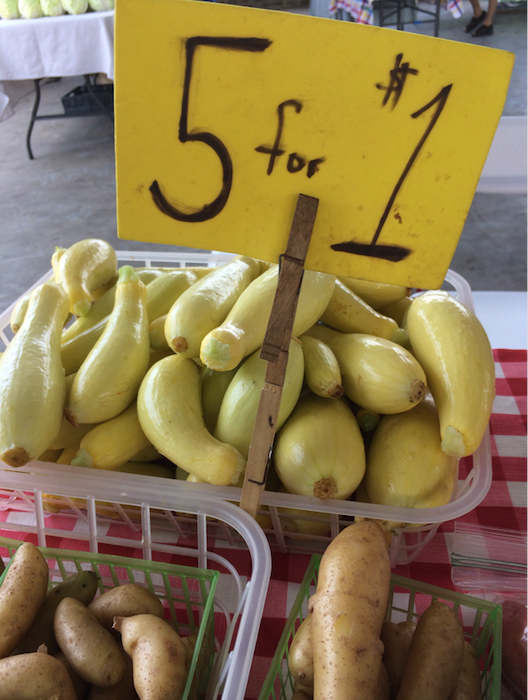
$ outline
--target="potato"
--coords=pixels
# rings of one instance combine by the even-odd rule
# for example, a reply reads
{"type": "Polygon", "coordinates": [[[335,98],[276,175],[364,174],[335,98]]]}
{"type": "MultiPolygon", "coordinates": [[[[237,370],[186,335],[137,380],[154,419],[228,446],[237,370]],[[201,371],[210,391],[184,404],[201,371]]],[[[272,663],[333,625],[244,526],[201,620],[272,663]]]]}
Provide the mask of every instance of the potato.
{"type": "Polygon", "coordinates": [[[435,599],[425,611],[417,623],[403,672],[397,700],[446,700],[454,688],[462,666],[465,640],[462,627],[451,607],[435,599]]]}
{"type": "Polygon", "coordinates": [[[395,699],[399,689],[403,670],[410,646],[412,638],[416,625],[415,621],[408,620],[398,623],[387,621],[384,622],[381,633],[381,640],[384,645],[383,661],[388,673],[390,688],[390,697],[395,699]]]}
{"type": "Polygon", "coordinates": [[[55,638],[53,628],[53,621],[56,609],[61,600],[66,597],[73,597],[78,599],[86,605],[90,603],[97,591],[98,577],[93,571],[83,571],[69,577],[47,592],[46,596],[36,615],[30,628],[13,653],[24,653],[36,651],[41,644],[45,644],[49,654],[54,655],[59,651],[59,646],[55,638]]]}
{"type": "Polygon", "coordinates": [[[38,548],[30,542],[24,542],[19,547],[0,587],[0,659],[12,653],[29,629],[38,611],[46,596],[49,578],[49,570],[46,560],[38,548]]]}
{"type": "Polygon", "coordinates": [[[312,617],[309,613],[297,630],[290,646],[288,657],[288,664],[289,670],[295,684],[309,687],[313,686],[314,680],[313,660],[312,637],[312,617]]]}
{"type": "Polygon", "coordinates": [[[78,600],[73,598],[64,598],[59,604],[56,611],[54,621],[54,633],[61,650],[74,670],[81,678],[101,687],[110,687],[116,684],[123,676],[125,671],[125,662],[120,648],[110,632],[104,629],[90,610],[78,600]]]}
{"type": "Polygon", "coordinates": [[[42,652],[33,652],[9,657],[0,660],[0,700],[77,700],[77,698],[72,681],[64,665],[54,657],[42,652]]]}
{"type": "Polygon", "coordinates": [[[321,559],[316,592],[310,599],[308,608],[312,615],[312,636],[314,667],[314,700],[361,700],[372,697],[376,692],[382,660],[383,646],[380,636],[386,611],[390,584],[391,569],[384,529],[377,521],[363,520],[347,527],[328,545],[321,559]]]}
{"type": "Polygon", "coordinates": [[[134,686],[141,700],[181,700],[187,677],[187,653],[186,646],[176,631],[165,621],[151,614],[142,614],[129,617],[116,617],[114,627],[121,633],[123,648],[132,657],[134,686]]]}
{"type": "MultiPolygon", "coordinates": [[[[288,667],[294,683],[295,690],[301,700],[303,694],[309,698],[313,698],[314,690],[314,675],[312,633],[312,617],[309,613],[297,630],[290,646],[288,657],[288,667]]],[[[390,700],[390,685],[389,676],[385,665],[381,663],[376,687],[372,696],[372,700],[390,700]]]]}
{"type": "Polygon", "coordinates": [[[186,649],[186,667],[189,671],[194,653],[197,640],[197,635],[190,635],[181,639],[184,644],[186,649]]]}
{"type": "Polygon", "coordinates": [[[295,688],[295,690],[291,700],[310,700],[313,698],[313,694],[310,689],[300,686],[295,688]]]}
{"type": "Polygon", "coordinates": [[[478,659],[475,651],[469,642],[465,641],[462,667],[458,679],[452,692],[449,696],[448,700],[481,700],[482,696],[481,687],[481,680],[478,659]]]}
{"type": "Polygon", "coordinates": [[[163,618],[163,606],[160,600],[144,586],[134,583],[128,583],[109,589],[89,604],[88,609],[92,612],[103,627],[108,630],[112,629],[114,618],[118,616],[127,617],[139,614],[150,614],[163,618]]]}
{"type": "Polygon", "coordinates": [[[388,672],[385,666],[382,661],[379,670],[378,681],[375,693],[372,700],[390,700],[391,696],[390,685],[390,681],[389,677],[388,672]]]}
{"type": "Polygon", "coordinates": [[[115,685],[110,688],[103,688],[93,685],[88,696],[87,700],[136,700],[138,696],[134,688],[133,677],[133,667],[131,658],[123,649],[122,651],[126,666],[126,670],[121,680],[115,685]]]}
{"type": "Polygon", "coordinates": [[[53,655],[58,660],[64,665],[72,681],[76,695],[77,700],[86,700],[91,687],[91,684],[80,677],[70,665],[63,652],[60,651],[53,655]]]}

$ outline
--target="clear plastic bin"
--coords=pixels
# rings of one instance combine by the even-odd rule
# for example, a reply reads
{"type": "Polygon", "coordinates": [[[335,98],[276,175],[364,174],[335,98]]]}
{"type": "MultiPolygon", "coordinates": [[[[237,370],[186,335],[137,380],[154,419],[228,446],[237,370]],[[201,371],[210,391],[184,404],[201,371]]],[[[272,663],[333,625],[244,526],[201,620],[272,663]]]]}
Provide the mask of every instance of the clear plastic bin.
{"type": "MultiPolygon", "coordinates": [[[[466,640],[471,643],[477,655],[481,672],[482,688],[482,700],[500,700],[501,692],[502,614],[501,605],[402,577],[392,575],[388,604],[387,620],[397,623],[407,620],[417,621],[425,609],[436,599],[448,604],[457,614],[464,628],[466,640]]],[[[288,652],[295,632],[308,613],[308,603],[310,596],[315,593],[321,555],[313,555],[285,625],[285,627],[259,696],[259,700],[287,700],[292,697],[294,688],[293,680],[288,668],[288,652]]]]}
{"type": "MultiPolygon", "coordinates": [[[[492,480],[490,437],[488,429],[480,446],[473,455],[464,459],[460,471],[458,490],[450,503],[444,506],[427,509],[400,508],[361,503],[353,501],[325,500],[264,490],[261,496],[259,518],[272,548],[282,551],[323,552],[329,542],[357,516],[413,524],[412,528],[395,530],[390,553],[392,566],[407,564],[417,557],[427,542],[431,540],[441,523],[458,518],[474,509],[488,493],[492,480]],[[293,529],[291,516],[280,511],[284,508],[302,510],[297,519],[306,522],[328,523],[329,531],[324,535],[305,534],[299,528],[293,529]]],[[[233,255],[216,252],[180,253],[117,251],[120,264],[151,267],[170,267],[217,266],[231,260],[233,255]]],[[[202,494],[237,503],[241,497],[241,488],[177,482],[178,492],[199,500],[202,494]]],[[[470,309],[474,310],[470,287],[465,279],[450,269],[446,275],[444,287],[470,309]]],[[[97,475],[88,469],[93,495],[105,497],[110,480],[117,478],[121,484],[125,477],[99,470],[97,475]]],[[[6,346],[12,336],[9,324],[14,304],[0,316],[0,337],[6,346]]],[[[48,463],[32,462],[17,473],[34,471],[38,464],[38,471],[44,475],[53,472],[54,467],[48,463]]],[[[85,517],[77,505],[71,504],[70,517],[85,517]]],[[[149,502],[151,478],[145,477],[145,499],[149,502]]],[[[65,477],[83,470],[79,467],[67,467],[63,472],[65,477]]],[[[51,271],[35,283],[32,289],[50,277],[51,271]]],[[[119,508],[115,508],[115,517],[124,517],[119,508]]],[[[45,492],[57,494],[48,488],[45,492]]]]}
{"type": "Polygon", "coordinates": [[[179,482],[161,478],[129,474],[107,473],[102,481],[89,469],[75,469],[69,466],[32,462],[30,468],[35,472],[6,469],[2,474],[0,490],[0,535],[17,540],[30,539],[40,547],[90,552],[87,558],[104,560],[109,551],[136,560],[152,561],[156,571],[170,571],[173,564],[187,566],[189,561],[196,569],[219,571],[220,575],[214,596],[215,634],[215,659],[206,696],[206,700],[242,700],[248,679],[271,572],[271,555],[268,541],[260,528],[247,513],[234,505],[203,493],[192,494],[180,489],[179,482]],[[55,494],[57,499],[72,506],[58,515],[47,512],[45,494],[55,494]]]}

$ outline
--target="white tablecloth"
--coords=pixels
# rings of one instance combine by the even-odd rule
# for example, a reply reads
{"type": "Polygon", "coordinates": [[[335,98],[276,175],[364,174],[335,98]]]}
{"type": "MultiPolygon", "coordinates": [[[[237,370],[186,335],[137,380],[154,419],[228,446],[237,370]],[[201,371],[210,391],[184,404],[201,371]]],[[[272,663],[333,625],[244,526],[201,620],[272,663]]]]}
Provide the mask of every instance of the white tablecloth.
{"type": "Polygon", "coordinates": [[[57,17],[47,17],[36,19],[0,20],[0,121],[10,116],[17,99],[27,91],[27,83],[18,82],[48,77],[66,77],[104,72],[111,79],[114,75],[114,11],[106,12],[90,12],[79,15],[64,15],[57,17]]]}

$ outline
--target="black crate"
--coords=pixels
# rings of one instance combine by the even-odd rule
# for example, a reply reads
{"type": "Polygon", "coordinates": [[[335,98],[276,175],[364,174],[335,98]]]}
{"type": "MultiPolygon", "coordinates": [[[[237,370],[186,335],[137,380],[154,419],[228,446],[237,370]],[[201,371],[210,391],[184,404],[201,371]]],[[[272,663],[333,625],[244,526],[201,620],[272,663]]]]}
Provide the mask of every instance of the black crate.
{"type": "Polygon", "coordinates": [[[69,116],[75,116],[93,114],[113,113],[113,84],[105,84],[101,85],[93,85],[89,88],[85,85],[78,86],[61,98],[65,114],[69,116]]]}

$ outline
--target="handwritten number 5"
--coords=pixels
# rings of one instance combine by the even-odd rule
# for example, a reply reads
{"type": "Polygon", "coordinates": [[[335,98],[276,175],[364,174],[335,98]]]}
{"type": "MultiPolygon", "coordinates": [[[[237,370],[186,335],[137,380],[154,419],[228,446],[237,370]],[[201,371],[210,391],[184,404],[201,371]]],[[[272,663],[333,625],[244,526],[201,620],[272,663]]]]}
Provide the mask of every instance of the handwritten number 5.
{"type": "Polygon", "coordinates": [[[165,214],[178,221],[193,222],[203,222],[213,218],[221,212],[227,202],[231,190],[233,174],[233,167],[231,158],[225,144],[216,136],[210,132],[188,130],[188,119],[189,97],[195,51],[198,46],[208,46],[240,51],[261,52],[270,46],[271,40],[255,38],[217,37],[206,37],[195,36],[186,40],[186,63],[181,112],[179,127],[179,140],[183,143],[191,141],[196,141],[204,143],[214,150],[222,164],[222,187],[217,197],[211,202],[199,208],[184,207],[175,201],[170,201],[163,193],[158,181],[154,180],[149,188],[156,206],[165,214]]]}

